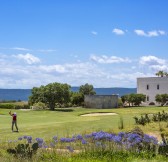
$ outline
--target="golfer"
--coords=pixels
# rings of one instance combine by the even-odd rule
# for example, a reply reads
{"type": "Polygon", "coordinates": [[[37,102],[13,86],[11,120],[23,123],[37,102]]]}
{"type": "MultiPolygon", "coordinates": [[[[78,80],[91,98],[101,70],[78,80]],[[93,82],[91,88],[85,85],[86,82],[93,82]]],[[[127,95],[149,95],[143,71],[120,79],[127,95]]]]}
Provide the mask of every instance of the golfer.
{"type": "Polygon", "coordinates": [[[11,110],[9,113],[12,117],[12,132],[14,132],[13,128],[15,124],[16,130],[16,132],[18,132],[17,121],[17,115],[15,111],[12,115],[11,110]]]}

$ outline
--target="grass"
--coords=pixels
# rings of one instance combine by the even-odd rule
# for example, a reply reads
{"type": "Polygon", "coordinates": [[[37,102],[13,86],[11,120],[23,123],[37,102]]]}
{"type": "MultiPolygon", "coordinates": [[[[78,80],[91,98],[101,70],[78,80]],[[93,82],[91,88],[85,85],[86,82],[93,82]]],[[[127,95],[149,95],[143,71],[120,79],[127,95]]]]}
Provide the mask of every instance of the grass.
{"type": "MultiPolygon", "coordinates": [[[[121,115],[124,123],[124,129],[121,131],[128,131],[135,127],[135,123],[133,117],[135,116],[139,116],[142,114],[149,113],[149,114],[158,112],[164,110],[168,113],[168,107],[135,107],[131,108],[107,109],[92,109],[78,108],[56,109],[56,111],[51,111],[47,110],[41,111],[33,111],[13,110],[13,112],[16,111],[18,116],[18,121],[19,133],[11,133],[11,116],[8,114],[9,110],[5,109],[1,109],[0,111],[2,115],[0,117],[0,140],[2,141],[4,140],[15,139],[19,136],[26,135],[30,135],[34,137],[40,137],[45,139],[49,139],[56,135],[61,137],[66,136],[71,136],[78,133],[82,134],[100,130],[107,131],[111,131],[116,133],[120,131],[118,124],[120,121],[121,115]],[[79,116],[82,114],[92,113],[95,112],[113,112],[119,114],[112,116],[103,116],[86,117],[79,116]]],[[[145,133],[151,133],[159,135],[159,123],[152,123],[145,126],[140,126],[145,133]]],[[[166,123],[161,123],[166,132],[166,123]]]]}
{"type": "MultiPolygon", "coordinates": [[[[18,117],[18,121],[19,133],[11,133],[11,117],[9,114],[9,110],[5,109],[0,109],[0,140],[1,144],[0,155],[0,161],[20,161],[14,158],[3,150],[7,148],[7,144],[3,143],[8,140],[17,140],[21,136],[25,135],[29,135],[34,138],[39,137],[49,141],[53,136],[64,137],[71,137],[75,134],[87,134],[96,131],[107,131],[117,133],[123,131],[123,132],[132,130],[136,126],[133,117],[135,116],[139,116],[146,113],[149,114],[157,113],[163,111],[168,112],[168,107],[135,107],[131,108],[107,109],[96,109],[74,108],[65,108],[67,109],[60,108],[53,111],[46,110],[36,111],[30,110],[25,111],[21,110],[11,110],[17,112],[18,117]],[[82,114],[95,113],[97,112],[109,112],[116,113],[119,115],[109,116],[97,116],[91,117],[81,116],[82,114]],[[123,123],[123,128],[121,131],[121,122],[121,118],[123,123]]],[[[102,152],[89,152],[78,154],[67,154],[59,155],[58,153],[50,152],[45,151],[43,152],[38,151],[37,155],[31,161],[49,161],[54,162],[59,161],[64,162],[76,162],[80,161],[82,162],[86,161],[91,162],[103,162],[112,161],[118,162],[123,161],[123,157],[125,162],[138,162],[142,161],[145,162],[149,161],[154,162],[166,161],[166,157],[160,156],[152,157],[152,155],[144,153],[135,155],[135,154],[126,153],[120,152],[112,154],[111,149],[110,152],[106,152],[102,155],[102,152]]],[[[162,131],[168,132],[168,123],[162,122],[160,123],[151,123],[144,126],[139,126],[145,133],[153,135],[160,137],[160,130],[161,126],[163,129],[162,131]]],[[[23,162],[28,160],[19,159],[19,160],[23,162]]]]}

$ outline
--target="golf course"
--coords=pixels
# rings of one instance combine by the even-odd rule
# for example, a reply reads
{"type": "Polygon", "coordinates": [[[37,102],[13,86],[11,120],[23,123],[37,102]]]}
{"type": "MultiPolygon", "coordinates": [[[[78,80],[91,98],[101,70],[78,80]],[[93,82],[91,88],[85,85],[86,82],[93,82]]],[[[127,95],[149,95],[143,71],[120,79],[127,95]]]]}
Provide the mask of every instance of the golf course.
{"type": "MultiPolygon", "coordinates": [[[[111,144],[106,140],[101,140],[115,134],[116,134],[115,138],[126,132],[128,136],[130,131],[138,127],[145,134],[149,135],[149,138],[154,139],[161,143],[161,133],[165,133],[168,132],[168,122],[151,122],[145,125],[136,124],[134,117],[140,117],[146,114],[150,116],[163,111],[168,112],[168,107],[134,107],[111,109],[90,109],[79,107],[72,108],[58,108],[53,111],[49,110],[38,110],[26,109],[10,110],[17,113],[17,121],[19,132],[12,132],[11,127],[12,118],[9,114],[10,109],[0,109],[0,140],[1,144],[0,157],[0,161],[35,161],[63,161],[61,162],[70,161],[75,161],[73,162],[84,161],[98,162],[105,161],[122,161],[124,156],[125,161],[146,161],[161,161],[166,159],[166,157],[159,155],[152,157],[153,153],[146,151],[138,153],[135,151],[128,151],[118,150],[116,144],[111,144]],[[35,142],[35,138],[38,143],[42,140],[44,148],[40,148],[40,144],[37,151],[33,152],[31,149],[31,145],[35,142]],[[85,135],[90,137],[92,135],[97,136],[101,139],[95,139],[95,143],[92,139],[86,141],[85,135]],[[10,152],[14,153],[15,156],[11,156],[10,152]],[[54,139],[54,143],[50,143],[54,139]],[[102,146],[101,142],[105,143],[102,146]],[[13,149],[13,152],[8,150],[13,149]],[[24,139],[29,141],[27,143],[24,139]],[[107,149],[104,149],[105,145],[107,149]],[[21,149],[20,152],[17,150],[21,149]],[[30,155],[30,150],[32,151],[30,155]]],[[[152,142],[149,146],[153,148],[152,142]]]]}
{"type": "MultiPolygon", "coordinates": [[[[136,127],[135,122],[133,117],[138,116],[145,114],[152,114],[157,113],[163,111],[167,111],[168,109],[167,107],[132,107],[130,108],[106,109],[97,109],[75,108],[59,108],[54,111],[46,110],[33,110],[29,109],[21,110],[11,110],[17,113],[19,133],[11,132],[11,123],[12,119],[10,115],[8,109],[1,109],[0,112],[0,140],[7,140],[14,139],[20,136],[25,135],[30,135],[36,137],[40,137],[46,139],[52,138],[52,136],[56,135],[60,137],[71,136],[75,134],[83,134],[95,131],[101,131],[99,130],[117,133],[120,131],[119,126],[121,117],[123,121],[123,131],[129,131],[135,127],[136,127]],[[95,113],[100,113],[100,115],[83,115],[86,114],[93,114],[95,113]],[[111,115],[107,113],[116,113],[111,115]]],[[[159,136],[159,123],[151,123],[144,126],[138,126],[146,133],[150,133],[159,136]]],[[[162,123],[164,128],[165,123],[162,123]]]]}

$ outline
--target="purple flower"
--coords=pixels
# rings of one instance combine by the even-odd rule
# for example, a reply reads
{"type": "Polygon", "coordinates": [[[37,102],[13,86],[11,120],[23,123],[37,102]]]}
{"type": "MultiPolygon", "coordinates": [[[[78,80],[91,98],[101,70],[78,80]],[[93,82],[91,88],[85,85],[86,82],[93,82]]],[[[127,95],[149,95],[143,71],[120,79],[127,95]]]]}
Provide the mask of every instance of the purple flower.
{"type": "Polygon", "coordinates": [[[45,148],[45,149],[49,147],[46,145],[45,145],[41,148],[45,148]]]}
{"type": "Polygon", "coordinates": [[[92,134],[87,134],[89,135],[85,135],[85,138],[91,138],[92,136],[92,134]]]}
{"type": "Polygon", "coordinates": [[[27,139],[28,143],[32,143],[32,137],[31,136],[27,136],[27,139]]]}
{"type": "Polygon", "coordinates": [[[24,139],[27,139],[27,136],[23,136],[24,139]]]}
{"type": "Polygon", "coordinates": [[[60,138],[60,141],[63,142],[74,142],[75,140],[75,138],[60,138]]]}
{"type": "Polygon", "coordinates": [[[155,144],[158,144],[158,142],[157,138],[154,137],[149,135],[145,134],[143,138],[143,142],[155,144]]]}
{"type": "Polygon", "coordinates": [[[83,139],[82,138],[82,142],[81,140],[82,144],[87,144],[87,141],[83,139]]]}
{"type": "Polygon", "coordinates": [[[82,135],[77,135],[76,138],[78,140],[82,140],[83,139],[82,135]]]}
{"type": "Polygon", "coordinates": [[[22,140],[24,138],[20,137],[19,136],[18,140],[22,140]]]}
{"type": "Polygon", "coordinates": [[[117,135],[113,137],[112,140],[117,143],[122,143],[122,137],[121,136],[117,136],[117,135]]]}
{"type": "Polygon", "coordinates": [[[71,152],[74,152],[74,149],[70,146],[65,147],[71,152]]]}
{"type": "Polygon", "coordinates": [[[42,138],[36,138],[37,143],[39,144],[43,144],[43,142],[44,142],[42,138]]]}
{"type": "Polygon", "coordinates": [[[50,144],[51,147],[55,147],[55,145],[52,141],[50,144]]]}
{"type": "Polygon", "coordinates": [[[53,139],[55,141],[57,141],[57,136],[54,136],[53,139]]]}
{"type": "Polygon", "coordinates": [[[129,133],[128,136],[127,140],[129,140],[127,141],[133,143],[134,141],[134,144],[142,142],[142,140],[141,136],[135,133],[129,133]]]}

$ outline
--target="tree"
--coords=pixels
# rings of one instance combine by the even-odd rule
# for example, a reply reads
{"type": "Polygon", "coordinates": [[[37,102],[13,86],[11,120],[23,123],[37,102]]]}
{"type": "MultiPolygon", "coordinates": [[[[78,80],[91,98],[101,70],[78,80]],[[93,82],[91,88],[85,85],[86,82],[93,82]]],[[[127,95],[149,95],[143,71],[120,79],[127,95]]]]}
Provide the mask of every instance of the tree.
{"type": "Polygon", "coordinates": [[[145,102],[146,98],[146,95],[142,94],[135,94],[134,101],[134,105],[136,106],[140,106],[141,102],[145,102]]]}
{"type": "Polygon", "coordinates": [[[163,77],[165,74],[166,73],[162,71],[158,71],[155,75],[159,77],[159,76],[163,77]]]}
{"type": "Polygon", "coordinates": [[[166,103],[168,100],[168,94],[157,94],[155,97],[155,101],[161,104],[162,107],[165,103],[166,105],[166,103]]]}
{"type": "MultiPolygon", "coordinates": [[[[128,99],[129,95],[125,95],[121,96],[121,99],[124,105],[127,103],[128,103],[128,99]]],[[[130,104],[129,105],[130,107],[130,104]]]]}
{"type": "Polygon", "coordinates": [[[83,94],[82,95],[82,102],[84,102],[84,95],[95,95],[96,93],[94,90],[94,89],[93,85],[89,85],[87,82],[85,85],[81,85],[79,88],[79,93],[83,94]]]}
{"type": "Polygon", "coordinates": [[[46,104],[51,110],[54,110],[55,106],[56,103],[61,104],[65,104],[69,102],[70,100],[70,86],[67,84],[63,84],[55,82],[56,83],[51,83],[45,86],[35,87],[32,90],[32,94],[29,98],[29,104],[32,105],[35,103],[42,102],[46,104]]]}
{"type": "Polygon", "coordinates": [[[83,95],[81,93],[77,92],[73,92],[72,94],[71,101],[73,105],[81,106],[83,103],[83,95]]]}
{"type": "Polygon", "coordinates": [[[79,92],[84,95],[93,95],[97,93],[95,92],[94,89],[93,85],[89,85],[87,82],[85,85],[81,85],[79,89],[79,92]]]}
{"type": "Polygon", "coordinates": [[[135,94],[131,93],[133,94],[129,94],[122,96],[121,97],[121,98],[123,102],[124,103],[128,103],[129,105],[130,107],[130,105],[133,106],[138,106],[142,103],[140,102],[144,102],[146,98],[147,97],[143,94],[135,94]]]}

